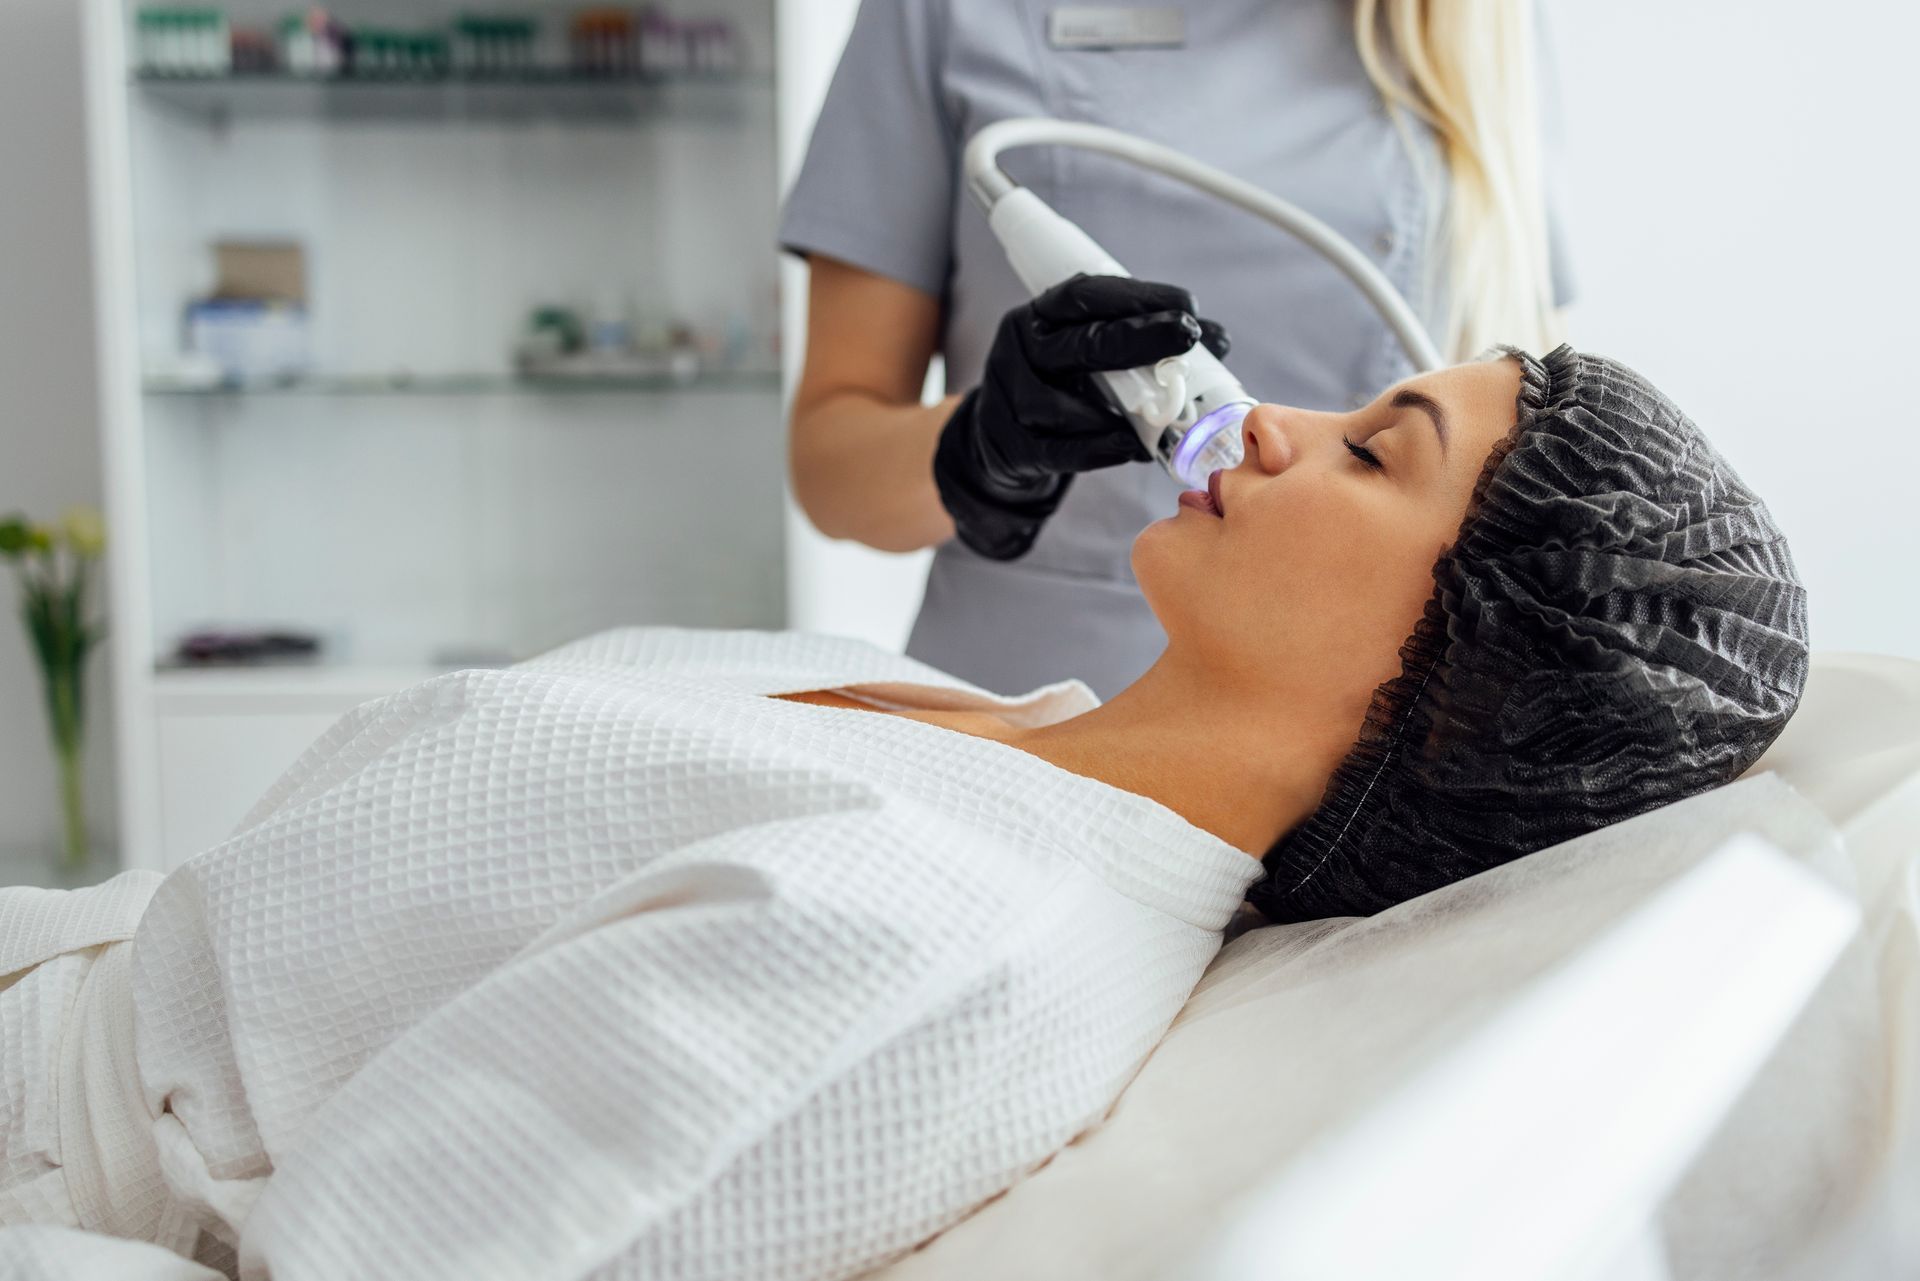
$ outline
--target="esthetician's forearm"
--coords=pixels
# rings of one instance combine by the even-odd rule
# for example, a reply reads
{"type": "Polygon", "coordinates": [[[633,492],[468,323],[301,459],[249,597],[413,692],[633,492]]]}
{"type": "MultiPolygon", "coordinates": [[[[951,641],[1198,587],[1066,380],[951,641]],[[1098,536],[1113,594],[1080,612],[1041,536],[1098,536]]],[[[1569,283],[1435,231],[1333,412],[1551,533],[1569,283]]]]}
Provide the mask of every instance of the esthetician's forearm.
{"type": "Polygon", "coordinates": [[[830,537],[851,539],[883,551],[904,552],[938,545],[953,537],[954,524],[942,505],[931,472],[937,438],[960,398],[955,394],[933,405],[889,403],[869,392],[850,390],[826,396],[795,412],[790,442],[790,473],[796,500],[815,526],[830,537]]]}

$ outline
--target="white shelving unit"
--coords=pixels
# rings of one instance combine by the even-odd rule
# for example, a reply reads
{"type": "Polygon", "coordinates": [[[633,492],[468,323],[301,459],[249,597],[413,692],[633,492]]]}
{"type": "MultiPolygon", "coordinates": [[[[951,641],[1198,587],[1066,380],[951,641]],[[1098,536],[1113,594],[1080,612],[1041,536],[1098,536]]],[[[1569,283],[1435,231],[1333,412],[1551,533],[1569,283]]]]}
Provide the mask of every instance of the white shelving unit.
{"type": "MultiPolygon", "coordinates": [[[[676,14],[728,18],[742,35],[743,67],[734,74],[591,78],[556,69],[483,80],[319,81],[282,75],[160,79],[131,63],[132,0],[86,0],[88,81],[108,513],[115,539],[110,595],[125,865],[167,868],[219,839],[309,741],[349,707],[450,667],[517,659],[601,628],[632,623],[776,627],[787,619],[775,217],[777,194],[774,0],[678,0],[676,14]],[[288,385],[234,391],[181,381],[184,307],[212,286],[212,243],[224,238],[298,242],[306,262],[314,373],[288,385]],[[641,329],[681,323],[707,338],[699,371],[528,378],[516,373],[510,352],[535,307],[630,316],[641,329]],[[319,636],[323,654],[309,666],[181,671],[173,659],[181,636],[205,628],[287,628],[319,636]]],[[[346,21],[420,27],[452,19],[456,6],[367,3],[333,10],[346,21]]],[[[283,0],[235,0],[234,20],[267,28],[289,10],[283,0]]],[[[539,1],[519,7],[560,25],[575,6],[539,1]]]]}

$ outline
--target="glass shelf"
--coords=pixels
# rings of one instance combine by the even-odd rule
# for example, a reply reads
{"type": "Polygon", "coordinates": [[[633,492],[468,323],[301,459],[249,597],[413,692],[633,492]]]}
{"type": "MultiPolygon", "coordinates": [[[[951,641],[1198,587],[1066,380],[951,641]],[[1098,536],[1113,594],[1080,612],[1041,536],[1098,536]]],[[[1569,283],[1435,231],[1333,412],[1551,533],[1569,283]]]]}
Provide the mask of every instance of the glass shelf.
{"type": "Polygon", "coordinates": [[[148,99],[213,123],[239,118],[319,118],[335,120],[549,120],[626,122],[654,115],[714,116],[735,114],[749,98],[773,96],[774,76],[765,72],[685,73],[622,76],[555,69],[538,69],[515,73],[412,76],[317,76],[280,73],[185,75],[135,70],[130,79],[148,99]]]}
{"type": "Polygon", "coordinates": [[[462,665],[429,663],[376,665],[331,661],[293,664],[175,666],[162,663],[154,667],[154,690],[159,708],[169,715],[297,714],[303,712],[335,713],[341,708],[381,697],[455,670],[462,665]]]}
{"type": "Polygon", "coordinates": [[[429,396],[587,394],[665,395],[737,392],[778,393],[781,374],[770,370],[715,370],[687,378],[664,374],[566,374],[526,375],[477,373],[399,378],[387,376],[333,376],[306,378],[292,383],[246,386],[185,384],[150,378],[143,385],[148,396],[217,398],[228,397],[429,396]]]}

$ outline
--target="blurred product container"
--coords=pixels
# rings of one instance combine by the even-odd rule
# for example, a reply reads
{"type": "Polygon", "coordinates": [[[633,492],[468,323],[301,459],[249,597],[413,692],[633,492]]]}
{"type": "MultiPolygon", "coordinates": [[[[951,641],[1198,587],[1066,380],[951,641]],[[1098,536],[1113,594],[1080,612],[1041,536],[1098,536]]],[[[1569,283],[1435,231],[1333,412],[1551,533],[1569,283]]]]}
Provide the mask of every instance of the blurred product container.
{"type": "Polygon", "coordinates": [[[456,74],[480,77],[495,75],[522,75],[535,71],[539,24],[534,17],[522,15],[489,15],[469,14],[458,19],[454,25],[452,67],[456,74]]]}
{"type": "Polygon", "coordinates": [[[340,74],[345,66],[345,28],[323,9],[316,7],[303,13],[289,16],[281,22],[279,29],[281,60],[288,73],[305,76],[332,76],[340,74]]]}
{"type": "Polygon", "coordinates": [[[278,241],[220,241],[214,245],[218,281],[211,296],[188,304],[185,315],[186,349],[217,368],[221,382],[244,387],[286,382],[302,376],[311,370],[311,335],[307,312],[304,251],[298,243],[278,241]]]}
{"type": "Polygon", "coordinates": [[[267,29],[233,27],[230,38],[232,73],[253,75],[270,74],[280,70],[279,45],[273,33],[267,29]]]}
{"type": "Polygon", "coordinates": [[[177,642],[173,657],[178,665],[257,665],[279,663],[310,663],[321,657],[323,645],[319,636],[304,631],[261,628],[231,629],[208,629],[191,631],[177,642]]]}
{"type": "Polygon", "coordinates": [[[577,11],[571,25],[570,49],[574,69],[588,74],[661,76],[697,72],[739,71],[743,62],[739,32],[732,22],[724,19],[678,19],[654,5],[636,11],[622,8],[597,8],[577,11]]]}
{"type": "Polygon", "coordinates": [[[281,71],[294,76],[411,79],[514,77],[545,72],[623,78],[730,73],[744,69],[743,41],[733,21],[718,17],[675,17],[656,4],[637,8],[602,6],[578,9],[564,22],[565,51],[543,41],[543,20],[532,12],[469,12],[447,25],[404,29],[344,23],[317,5],[288,16],[272,32],[232,27],[224,11],[214,8],[147,7],[137,12],[135,37],[138,71],[150,76],[208,77],[281,71]]]}
{"type": "Polygon", "coordinates": [[[135,24],[135,54],[138,67],[147,74],[174,76],[218,76],[231,71],[231,45],[227,18],[220,9],[151,7],[138,11],[135,24]]]}
{"type": "Polygon", "coordinates": [[[514,367],[523,378],[581,383],[665,380],[678,383],[692,382],[705,374],[770,374],[777,368],[778,346],[760,335],[743,309],[715,315],[710,323],[698,326],[659,314],[636,320],[636,309],[616,293],[604,290],[584,319],[580,309],[555,303],[532,310],[514,350],[514,367]]]}
{"type": "Polygon", "coordinates": [[[449,73],[451,63],[450,40],[446,32],[434,29],[400,30],[357,26],[350,29],[346,43],[348,73],[359,78],[393,78],[414,79],[443,77],[449,73]]]}
{"type": "Polygon", "coordinates": [[[311,364],[310,328],[304,308],[268,301],[207,299],[188,304],[185,316],[187,345],[191,351],[210,360],[224,383],[244,387],[289,382],[307,372],[311,364]]]}
{"type": "Polygon", "coordinates": [[[722,18],[682,19],[673,17],[657,6],[648,6],[640,15],[639,61],[642,72],[649,75],[667,75],[694,72],[712,73],[739,70],[743,62],[739,34],[732,23],[722,18]]]}
{"type": "Polygon", "coordinates": [[[569,45],[573,70],[587,74],[616,76],[633,74],[640,66],[640,48],[637,35],[639,29],[633,11],[617,8],[598,8],[577,11],[571,20],[569,45]]]}
{"type": "Polygon", "coordinates": [[[707,73],[726,73],[741,69],[743,59],[737,29],[728,20],[715,18],[683,23],[681,43],[687,62],[686,70],[707,73]]]}

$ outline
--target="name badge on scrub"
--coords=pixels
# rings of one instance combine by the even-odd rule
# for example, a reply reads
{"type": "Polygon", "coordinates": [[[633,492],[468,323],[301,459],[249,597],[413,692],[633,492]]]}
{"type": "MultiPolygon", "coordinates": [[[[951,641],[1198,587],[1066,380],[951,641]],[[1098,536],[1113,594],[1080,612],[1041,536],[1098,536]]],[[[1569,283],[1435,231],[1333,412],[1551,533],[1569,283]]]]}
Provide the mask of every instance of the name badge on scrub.
{"type": "Polygon", "coordinates": [[[1052,9],[1048,16],[1048,39],[1054,49],[1081,50],[1136,48],[1183,48],[1186,44],[1184,10],[1177,7],[1150,8],[1075,6],[1052,9]]]}

